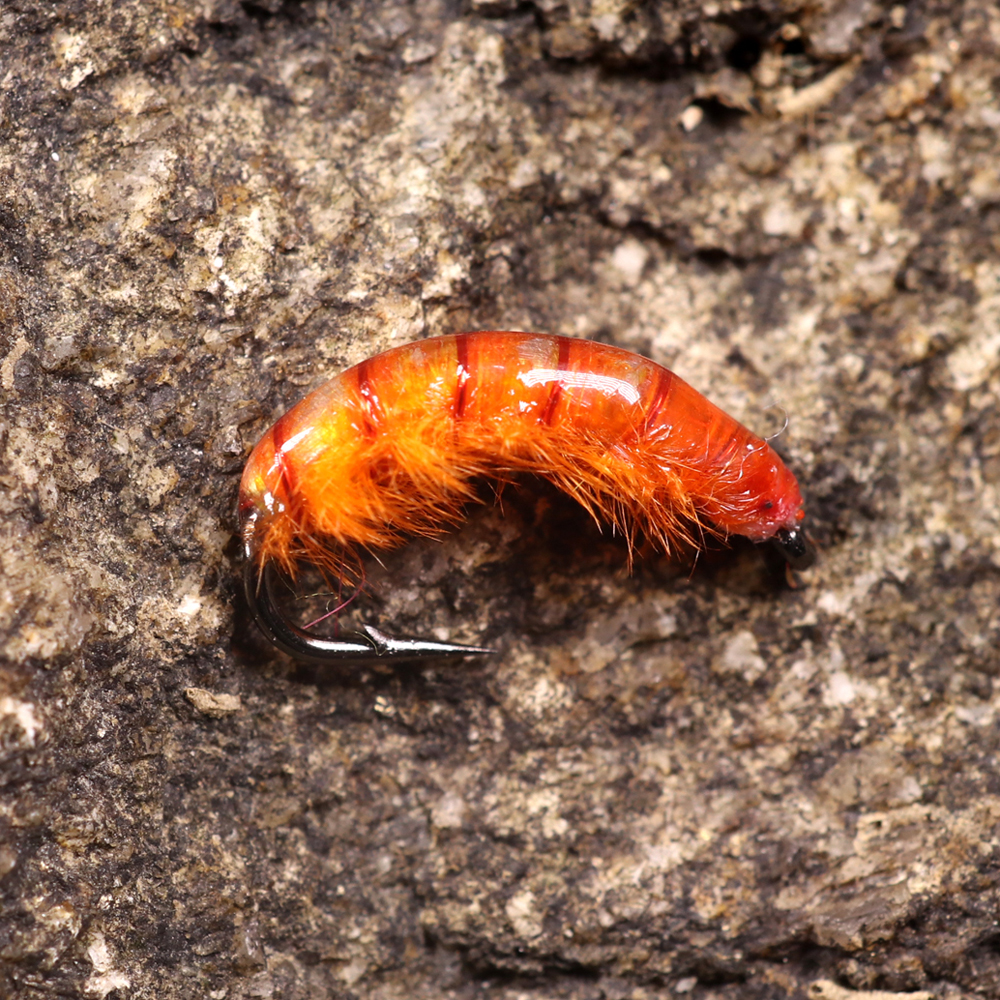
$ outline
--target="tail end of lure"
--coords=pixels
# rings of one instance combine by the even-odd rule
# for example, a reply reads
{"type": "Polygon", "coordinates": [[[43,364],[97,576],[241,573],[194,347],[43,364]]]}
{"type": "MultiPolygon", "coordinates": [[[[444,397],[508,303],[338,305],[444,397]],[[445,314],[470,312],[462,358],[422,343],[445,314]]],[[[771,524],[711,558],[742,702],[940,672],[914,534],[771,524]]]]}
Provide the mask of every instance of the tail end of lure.
{"type": "Polygon", "coordinates": [[[800,570],[808,569],[816,560],[816,551],[803,528],[795,527],[790,529],[784,528],[778,530],[770,540],[773,547],[786,561],[790,567],[800,570]]]}

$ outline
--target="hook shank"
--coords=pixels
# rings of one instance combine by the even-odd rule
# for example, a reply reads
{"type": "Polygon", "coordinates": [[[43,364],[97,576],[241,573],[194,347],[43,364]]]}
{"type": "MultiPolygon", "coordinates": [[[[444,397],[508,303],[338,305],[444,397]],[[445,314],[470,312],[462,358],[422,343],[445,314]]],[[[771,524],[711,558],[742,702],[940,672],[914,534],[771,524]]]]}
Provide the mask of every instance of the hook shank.
{"type": "Polygon", "coordinates": [[[385,663],[491,654],[496,651],[488,648],[445,643],[428,640],[394,638],[369,625],[362,626],[362,631],[352,638],[331,639],[315,635],[287,620],[277,605],[274,593],[274,568],[266,563],[258,572],[255,560],[248,559],[244,573],[244,584],[247,603],[261,631],[279,649],[297,659],[317,662],[346,664],[385,663]]]}

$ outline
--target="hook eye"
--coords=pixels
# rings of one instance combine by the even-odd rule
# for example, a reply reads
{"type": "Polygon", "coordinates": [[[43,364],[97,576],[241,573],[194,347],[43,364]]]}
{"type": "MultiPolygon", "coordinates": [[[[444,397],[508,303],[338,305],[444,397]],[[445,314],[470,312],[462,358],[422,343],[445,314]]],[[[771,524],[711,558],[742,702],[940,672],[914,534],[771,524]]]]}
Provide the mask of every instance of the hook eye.
{"type": "Polygon", "coordinates": [[[790,529],[779,529],[770,540],[771,544],[783,557],[792,568],[802,570],[809,568],[816,560],[816,551],[803,528],[797,527],[790,529]]]}

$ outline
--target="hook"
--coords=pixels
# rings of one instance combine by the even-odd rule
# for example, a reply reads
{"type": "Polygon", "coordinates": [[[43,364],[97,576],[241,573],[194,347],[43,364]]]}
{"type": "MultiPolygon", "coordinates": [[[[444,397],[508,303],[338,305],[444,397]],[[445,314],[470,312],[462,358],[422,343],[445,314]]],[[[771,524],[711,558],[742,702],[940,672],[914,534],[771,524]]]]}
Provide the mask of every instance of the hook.
{"type": "Polygon", "coordinates": [[[394,662],[492,654],[495,650],[483,647],[450,644],[427,640],[394,638],[369,625],[364,625],[356,638],[333,639],[317,636],[288,621],[278,608],[273,591],[274,572],[272,564],[266,563],[259,573],[255,572],[256,561],[249,559],[244,570],[244,584],[247,603],[260,629],[277,648],[297,659],[304,660],[358,664],[394,662]]]}

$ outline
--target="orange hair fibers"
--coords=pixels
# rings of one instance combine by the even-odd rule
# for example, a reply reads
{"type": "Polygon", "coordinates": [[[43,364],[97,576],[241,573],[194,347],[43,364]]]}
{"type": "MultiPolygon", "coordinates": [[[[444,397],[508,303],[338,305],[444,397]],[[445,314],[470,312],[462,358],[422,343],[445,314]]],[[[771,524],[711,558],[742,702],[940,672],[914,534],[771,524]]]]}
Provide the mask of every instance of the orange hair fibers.
{"type": "Polygon", "coordinates": [[[637,528],[664,551],[702,531],[743,535],[759,542],[796,529],[803,516],[798,483],[771,447],[662,366],[623,349],[573,338],[515,332],[477,332],[434,338],[395,348],[354,366],[311,393],[279,419],[254,448],[242,477],[239,502],[240,529],[248,553],[263,565],[272,560],[291,574],[300,558],[339,573],[357,547],[389,548],[408,534],[434,534],[460,519],[462,504],[473,496],[472,479],[483,475],[504,476],[521,469],[543,476],[632,539],[637,528]]]}

